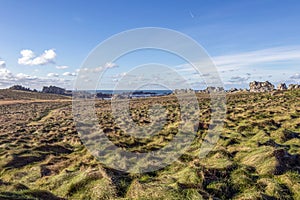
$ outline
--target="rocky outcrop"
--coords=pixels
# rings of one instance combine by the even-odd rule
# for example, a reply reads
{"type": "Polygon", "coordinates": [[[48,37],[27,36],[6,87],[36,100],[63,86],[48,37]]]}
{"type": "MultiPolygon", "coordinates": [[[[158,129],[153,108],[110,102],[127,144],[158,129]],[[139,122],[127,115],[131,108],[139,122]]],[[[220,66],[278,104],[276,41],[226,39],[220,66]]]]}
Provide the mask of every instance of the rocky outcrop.
{"type": "Polygon", "coordinates": [[[229,91],[231,93],[240,91],[236,88],[231,88],[229,91]]]}
{"type": "Polygon", "coordinates": [[[12,86],[8,89],[16,90],[29,91],[33,91],[29,88],[27,88],[23,86],[19,85],[14,85],[12,86]]]}
{"type": "Polygon", "coordinates": [[[64,95],[66,91],[65,89],[59,87],[53,86],[48,86],[50,87],[44,86],[42,90],[43,93],[48,93],[57,94],[64,95]]]}
{"type": "Polygon", "coordinates": [[[298,89],[300,89],[300,85],[296,84],[290,84],[288,87],[289,90],[298,89]]]}
{"type": "Polygon", "coordinates": [[[176,89],[172,92],[175,94],[186,93],[192,93],[195,91],[191,89],[176,89]]]}
{"type": "Polygon", "coordinates": [[[103,99],[108,98],[112,98],[112,94],[108,94],[99,92],[99,93],[96,94],[96,97],[99,98],[103,99]]]}
{"type": "Polygon", "coordinates": [[[250,88],[250,92],[268,92],[273,91],[275,87],[274,86],[274,85],[267,81],[266,82],[262,82],[252,81],[254,82],[250,82],[249,86],[250,88]]]}
{"type": "Polygon", "coordinates": [[[207,93],[215,92],[219,92],[224,91],[224,88],[222,87],[216,87],[210,86],[208,87],[203,91],[207,93]]]}
{"type": "Polygon", "coordinates": [[[287,90],[287,87],[285,83],[280,83],[279,85],[278,83],[277,90],[287,90]]]}
{"type": "Polygon", "coordinates": [[[225,91],[229,93],[243,92],[249,92],[249,90],[245,88],[244,89],[240,88],[241,89],[234,88],[230,88],[232,89],[225,91]]]}

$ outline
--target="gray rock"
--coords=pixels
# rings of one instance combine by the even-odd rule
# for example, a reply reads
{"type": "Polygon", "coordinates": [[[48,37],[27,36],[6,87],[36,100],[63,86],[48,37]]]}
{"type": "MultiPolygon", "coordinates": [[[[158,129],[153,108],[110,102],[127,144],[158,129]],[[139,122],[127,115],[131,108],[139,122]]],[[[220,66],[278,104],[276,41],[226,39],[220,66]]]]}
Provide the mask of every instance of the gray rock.
{"type": "Polygon", "coordinates": [[[8,89],[16,90],[29,91],[33,91],[29,88],[27,88],[23,86],[19,85],[14,85],[12,86],[8,89]]]}
{"type": "Polygon", "coordinates": [[[273,91],[275,87],[274,86],[274,85],[267,81],[263,82],[252,81],[254,82],[250,82],[249,86],[250,88],[250,92],[268,92],[273,91]]]}
{"type": "Polygon", "coordinates": [[[279,85],[278,83],[277,90],[287,90],[287,87],[285,83],[280,83],[279,85]]]}
{"type": "Polygon", "coordinates": [[[236,88],[232,88],[228,91],[232,93],[234,92],[238,92],[238,89],[236,88]]]}
{"type": "Polygon", "coordinates": [[[296,84],[290,84],[288,87],[289,90],[298,89],[300,89],[300,85],[296,84]]]}
{"type": "Polygon", "coordinates": [[[224,88],[222,87],[216,87],[211,86],[207,87],[204,91],[207,93],[215,92],[219,92],[224,91],[224,88]]]}
{"type": "Polygon", "coordinates": [[[50,87],[44,86],[42,90],[43,93],[48,93],[57,94],[61,94],[61,95],[65,94],[66,90],[62,88],[54,86],[48,86],[50,87]]]}

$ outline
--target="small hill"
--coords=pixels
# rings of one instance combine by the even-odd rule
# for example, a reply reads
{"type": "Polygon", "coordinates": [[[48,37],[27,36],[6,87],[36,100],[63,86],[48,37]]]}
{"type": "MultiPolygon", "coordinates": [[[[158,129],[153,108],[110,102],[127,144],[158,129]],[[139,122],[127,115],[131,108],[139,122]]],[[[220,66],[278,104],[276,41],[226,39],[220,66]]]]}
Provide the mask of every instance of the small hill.
{"type": "Polygon", "coordinates": [[[23,87],[25,86],[18,85],[14,85],[9,88],[10,89],[15,90],[30,91],[37,92],[37,90],[32,90],[29,88],[23,87]]]}
{"type": "Polygon", "coordinates": [[[46,93],[35,92],[31,91],[18,90],[10,89],[1,89],[0,92],[0,100],[49,100],[66,99],[70,99],[70,97],[62,95],[46,93]]]}

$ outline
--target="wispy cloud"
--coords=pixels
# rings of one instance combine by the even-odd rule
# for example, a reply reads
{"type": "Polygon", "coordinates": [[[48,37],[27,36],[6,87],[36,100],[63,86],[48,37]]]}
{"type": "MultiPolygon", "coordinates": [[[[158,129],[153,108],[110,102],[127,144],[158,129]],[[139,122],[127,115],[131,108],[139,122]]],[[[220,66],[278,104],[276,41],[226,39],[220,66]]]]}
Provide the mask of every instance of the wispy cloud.
{"type": "Polygon", "coordinates": [[[285,47],[281,47],[271,48],[260,50],[246,52],[229,55],[220,56],[214,57],[212,58],[215,63],[218,67],[225,68],[236,68],[246,66],[250,66],[255,64],[259,64],[270,63],[281,61],[300,61],[300,46],[287,46],[285,47]]]}
{"type": "Polygon", "coordinates": [[[238,76],[234,76],[230,78],[229,82],[232,83],[237,83],[241,84],[244,83],[249,80],[250,77],[244,77],[238,76]]]}
{"type": "MultiPolygon", "coordinates": [[[[241,69],[245,67],[264,64],[270,64],[278,62],[287,61],[289,62],[294,61],[300,61],[300,46],[285,46],[283,47],[269,48],[265,49],[245,52],[233,54],[219,56],[215,56],[211,58],[220,72],[228,72],[236,70],[241,69]]],[[[186,72],[190,71],[194,71],[194,68],[189,64],[184,64],[177,67],[178,71],[182,71],[186,72]]],[[[193,63],[196,65],[201,64],[200,60],[199,63],[193,63]]]]}
{"type": "Polygon", "coordinates": [[[68,66],[62,65],[64,66],[56,66],[57,69],[66,69],[70,67],[68,66]]]}
{"type": "Polygon", "coordinates": [[[298,73],[297,73],[293,75],[289,78],[293,79],[298,80],[296,79],[300,80],[300,74],[298,73]]]}
{"type": "Polygon", "coordinates": [[[189,13],[192,19],[193,18],[195,17],[193,13],[190,11],[189,12],[189,13]]]}
{"type": "Polygon", "coordinates": [[[116,63],[108,62],[110,63],[106,63],[104,66],[105,69],[107,69],[119,67],[116,63]]]}
{"type": "Polygon", "coordinates": [[[14,75],[6,68],[6,64],[5,61],[1,60],[0,59],[1,64],[0,65],[1,66],[0,69],[0,80],[9,80],[14,79],[14,75]]]}
{"type": "Polygon", "coordinates": [[[120,67],[115,63],[108,62],[110,63],[106,63],[105,65],[93,68],[82,68],[78,69],[78,72],[91,72],[93,73],[102,71],[108,69],[110,69],[120,67]]]}
{"type": "Polygon", "coordinates": [[[39,65],[45,65],[50,63],[54,63],[54,61],[56,57],[56,53],[54,49],[45,50],[44,53],[39,56],[36,56],[32,50],[24,49],[26,50],[23,50],[19,53],[23,56],[22,57],[18,59],[18,63],[22,65],[28,65],[32,66],[39,65]]]}
{"type": "Polygon", "coordinates": [[[55,73],[48,73],[47,76],[50,77],[59,77],[59,74],[55,73]]]}
{"type": "Polygon", "coordinates": [[[0,79],[4,80],[8,80],[13,78],[13,74],[8,70],[5,68],[1,68],[0,71],[0,79]]]}
{"type": "Polygon", "coordinates": [[[0,59],[0,69],[6,68],[6,64],[5,61],[4,61],[0,59]]]}
{"type": "Polygon", "coordinates": [[[63,73],[63,76],[76,76],[77,75],[74,71],[73,73],[71,72],[67,72],[63,73]]]}

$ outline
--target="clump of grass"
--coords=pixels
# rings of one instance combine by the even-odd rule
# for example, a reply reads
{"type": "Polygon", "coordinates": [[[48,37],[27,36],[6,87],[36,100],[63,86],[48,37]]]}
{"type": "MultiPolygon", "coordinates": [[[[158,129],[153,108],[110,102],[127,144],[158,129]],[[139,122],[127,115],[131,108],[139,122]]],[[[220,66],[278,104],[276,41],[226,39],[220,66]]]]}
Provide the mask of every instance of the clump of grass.
{"type": "Polygon", "coordinates": [[[275,179],[276,180],[280,183],[286,185],[291,192],[290,196],[291,196],[295,199],[300,199],[300,177],[299,173],[291,171],[289,171],[284,174],[279,176],[276,176],[275,179]]]}
{"type": "Polygon", "coordinates": [[[179,200],[186,199],[184,194],[181,192],[172,187],[166,185],[161,182],[154,182],[143,184],[137,181],[133,181],[128,189],[126,196],[126,198],[131,199],[160,200],[160,199],[171,200],[179,200]]]}
{"type": "Polygon", "coordinates": [[[0,192],[0,199],[7,200],[31,200],[44,199],[59,200],[63,200],[63,198],[58,197],[47,191],[39,190],[23,190],[25,191],[15,192],[0,192]]]}
{"type": "Polygon", "coordinates": [[[239,167],[231,173],[230,178],[230,182],[232,183],[233,187],[236,191],[243,192],[249,189],[254,187],[256,183],[257,175],[254,175],[255,171],[255,168],[251,167],[243,166],[241,166],[239,167]]]}
{"type": "Polygon", "coordinates": [[[263,178],[257,181],[257,183],[263,187],[264,187],[264,193],[269,196],[273,197],[277,199],[293,199],[292,196],[291,192],[288,187],[284,184],[280,183],[277,181],[271,178],[263,178]]]}
{"type": "Polygon", "coordinates": [[[212,182],[206,186],[206,190],[210,193],[217,197],[221,199],[229,199],[233,193],[232,189],[229,182],[224,181],[216,181],[212,182]]]}
{"type": "Polygon", "coordinates": [[[205,158],[200,161],[201,165],[206,166],[204,167],[208,168],[223,170],[229,168],[234,164],[231,158],[230,157],[230,153],[225,150],[215,150],[217,151],[212,151],[208,154],[206,158],[205,158]]]}
{"type": "Polygon", "coordinates": [[[265,196],[264,196],[262,192],[257,189],[256,187],[251,187],[253,188],[249,188],[246,190],[244,192],[235,194],[232,199],[239,200],[245,200],[262,199],[266,199],[263,197],[267,197],[265,196]]]}
{"type": "Polygon", "coordinates": [[[275,173],[276,167],[279,164],[273,154],[275,148],[267,146],[262,146],[257,148],[256,148],[249,151],[241,152],[237,153],[236,158],[239,161],[243,164],[249,166],[254,167],[258,173],[258,174],[263,175],[271,175],[275,173]]]}

